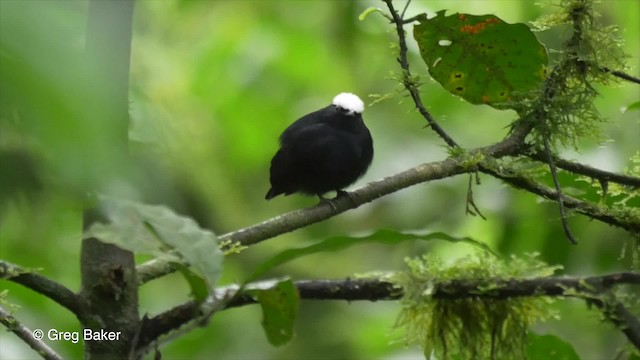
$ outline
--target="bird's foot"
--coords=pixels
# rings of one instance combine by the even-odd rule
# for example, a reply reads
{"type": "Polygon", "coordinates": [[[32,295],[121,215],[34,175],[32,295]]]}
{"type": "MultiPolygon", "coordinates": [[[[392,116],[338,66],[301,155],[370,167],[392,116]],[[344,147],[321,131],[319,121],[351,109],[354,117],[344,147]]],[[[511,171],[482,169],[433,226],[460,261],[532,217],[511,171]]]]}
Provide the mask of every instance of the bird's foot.
{"type": "Polygon", "coordinates": [[[319,200],[319,204],[327,204],[331,207],[332,211],[336,211],[337,209],[337,208],[333,201],[338,197],[331,199],[324,198],[321,194],[319,194],[317,195],[320,201],[319,200]]]}
{"type": "Polygon", "coordinates": [[[336,199],[340,198],[341,197],[347,197],[349,200],[352,206],[356,206],[356,204],[355,200],[349,192],[342,190],[337,190],[337,194],[335,198],[336,199]]]}
{"type": "Polygon", "coordinates": [[[338,210],[334,202],[335,201],[343,197],[347,197],[349,200],[352,206],[356,206],[355,200],[349,192],[342,190],[336,190],[336,197],[332,199],[329,199],[325,198],[320,194],[317,195],[320,200],[320,204],[325,203],[329,204],[329,205],[333,211],[334,211],[338,210]]]}

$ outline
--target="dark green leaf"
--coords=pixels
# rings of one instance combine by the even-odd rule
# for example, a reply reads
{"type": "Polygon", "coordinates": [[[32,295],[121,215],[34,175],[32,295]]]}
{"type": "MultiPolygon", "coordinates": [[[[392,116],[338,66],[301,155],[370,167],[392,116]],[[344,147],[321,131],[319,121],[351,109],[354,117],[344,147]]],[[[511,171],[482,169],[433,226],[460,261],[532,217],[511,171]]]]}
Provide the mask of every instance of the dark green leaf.
{"type": "Polygon", "coordinates": [[[527,347],[527,357],[531,360],[545,360],[549,359],[558,360],[580,360],[580,358],[570,343],[568,343],[556,336],[552,335],[539,335],[529,331],[528,337],[529,339],[529,343],[527,347]]]}
{"type": "Polygon", "coordinates": [[[203,278],[199,276],[192,271],[186,266],[182,264],[178,263],[173,263],[173,264],[183,276],[187,281],[190,287],[192,295],[196,301],[200,303],[204,301],[208,295],[209,291],[206,283],[203,278]]]}
{"type": "Polygon", "coordinates": [[[510,108],[514,102],[536,90],[546,77],[548,59],[545,47],[540,44],[531,30],[524,24],[509,24],[494,15],[485,15],[479,16],[457,13],[446,17],[444,10],[437,13],[436,17],[427,20],[426,14],[419,18],[420,23],[414,27],[414,36],[419,46],[422,57],[428,66],[431,76],[450,92],[463,98],[473,104],[486,104],[498,108],[510,108]]]}
{"type": "Polygon", "coordinates": [[[284,251],[257,267],[247,281],[248,282],[255,280],[271,268],[306,255],[327,251],[335,251],[347,248],[353,245],[358,244],[372,242],[393,245],[406,240],[422,240],[426,241],[437,240],[443,240],[451,242],[463,242],[480,248],[495,255],[487,245],[483,243],[468,237],[455,237],[442,232],[436,232],[424,234],[409,232],[402,232],[393,230],[383,229],[362,237],[337,236],[326,239],[320,242],[303,248],[289,249],[284,251]]]}
{"type": "Polygon", "coordinates": [[[261,306],[263,314],[262,325],[269,341],[272,345],[277,346],[284,345],[292,339],[293,335],[293,325],[299,309],[299,295],[296,287],[290,279],[286,279],[277,282],[267,289],[253,289],[249,291],[257,299],[261,306]]]}

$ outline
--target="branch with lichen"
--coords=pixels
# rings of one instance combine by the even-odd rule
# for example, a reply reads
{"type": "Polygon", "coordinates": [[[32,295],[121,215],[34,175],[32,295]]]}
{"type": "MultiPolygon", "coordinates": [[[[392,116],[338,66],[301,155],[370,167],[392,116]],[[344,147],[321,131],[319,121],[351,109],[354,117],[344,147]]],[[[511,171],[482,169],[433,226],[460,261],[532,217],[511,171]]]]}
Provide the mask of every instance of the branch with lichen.
{"type": "MultiPolygon", "coordinates": [[[[635,234],[640,234],[640,212],[635,209],[629,208],[612,208],[581,200],[565,194],[560,194],[561,198],[567,208],[573,209],[577,212],[589,217],[623,229],[635,234]]],[[[497,166],[488,162],[484,162],[480,167],[481,171],[501,180],[515,187],[540,196],[549,200],[558,201],[558,193],[554,190],[522,174],[515,172],[508,168],[497,166]]]]}
{"type": "MultiPolygon", "coordinates": [[[[566,297],[581,298],[603,309],[611,307],[618,314],[622,313],[621,305],[606,298],[612,289],[622,284],[640,285],[640,272],[623,272],[608,275],[584,277],[540,277],[524,279],[496,279],[468,280],[462,279],[431,283],[429,293],[424,289],[417,291],[434,300],[448,301],[470,299],[504,300],[517,298],[540,297],[566,297]]],[[[379,301],[386,300],[399,300],[407,295],[395,280],[361,278],[338,280],[300,280],[294,282],[301,299],[310,300],[379,301]]],[[[161,336],[181,327],[196,318],[200,311],[198,302],[189,301],[146,320],[141,331],[139,347],[147,346],[161,336]]],[[[626,319],[616,320],[629,325],[621,329],[634,344],[640,348],[640,329],[634,328],[633,323],[639,321],[628,311],[626,319]]],[[[226,309],[239,307],[258,303],[248,290],[237,295],[226,305],[226,309]]],[[[217,289],[216,293],[225,294],[238,290],[237,284],[217,289]]],[[[247,289],[264,287],[259,283],[247,284],[247,289]]]]}
{"type": "Polygon", "coordinates": [[[1,260],[0,261],[0,279],[10,281],[21,285],[49,298],[70,311],[80,318],[87,315],[86,306],[82,297],[76,294],[64,286],[29,269],[1,260]]]}

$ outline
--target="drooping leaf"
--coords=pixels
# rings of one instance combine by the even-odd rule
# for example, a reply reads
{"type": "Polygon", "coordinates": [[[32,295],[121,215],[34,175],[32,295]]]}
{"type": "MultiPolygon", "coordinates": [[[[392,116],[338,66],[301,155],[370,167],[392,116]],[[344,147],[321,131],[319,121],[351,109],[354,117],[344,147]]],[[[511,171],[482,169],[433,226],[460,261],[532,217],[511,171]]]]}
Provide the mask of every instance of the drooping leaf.
{"type": "Polygon", "coordinates": [[[248,282],[255,280],[272,268],[303,256],[326,251],[335,251],[344,249],[356,244],[372,242],[391,245],[408,240],[421,240],[425,241],[438,240],[443,240],[451,242],[461,242],[476,246],[486,251],[495,255],[487,245],[481,242],[468,237],[455,237],[442,232],[435,232],[424,234],[413,232],[403,232],[385,229],[381,229],[369,235],[361,237],[341,236],[331,237],[320,242],[306,247],[293,249],[288,249],[280,253],[259,266],[254,271],[247,281],[248,282]]]}
{"type": "Polygon", "coordinates": [[[197,275],[186,266],[182,264],[178,263],[173,263],[173,264],[183,276],[188,283],[191,290],[191,294],[195,300],[199,303],[201,303],[206,300],[206,299],[209,294],[209,290],[206,281],[202,277],[197,275]]]}
{"type": "Polygon", "coordinates": [[[95,223],[85,232],[85,237],[94,237],[133,252],[150,254],[167,261],[178,262],[192,267],[196,273],[204,279],[209,290],[213,290],[221,272],[223,255],[219,247],[217,235],[208,230],[200,228],[193,219],[177,214],[165,206],[153,206],[134,202],[101,197],[109,223],[105,224],[95,223]]]}
{"type": "Polygon", "coordinates": [[[274,283],[271,287],[263,289],[253,289],[249,291],[257,300],[260,304],[262,309],[263,315],[262,325],[270,343],[275,346],[280,346],[285,344],[291,340],[294,334],[293,329],[294,322],[299,310],[299,295],[297,289],[294,284],[290,279],[285,279],[274,283]]]}
{"type": "Polygon", "coordinates": [[[532,360],[543,359],[566,360],[580,360],[580,358],[572,346],[572,345],[554,335],[539,335],[529,331],[528,338],[529,342],[527,348],[527,357],[532,360]]]}
{"type": "Polygon", "coordinates": [[[419,46],[421,54],[429,69],[431,76],[450,92],[463,98],[472,104],[487,104],[496,108],[512,108],[515,101],[528,96],[539,87],[546,76],[548,59],[546,49],[540,44],[531,30],[524,23],[510,24],[493,15],[484,15],[480,16],[457,13],[446,17],[444,10],[437,13],[436,17],[427,20],[426,14],[419,18],[420,24],[414,26],[414,37],[419,46]]]}
{"type": "Polygon", "coordinates": [[[365,9],[358,17],[360,21],[362,21],[366,19],[366,17],[372,13],[377,12],[383,13],[381,9],[376,7],[370,7],[366,9],[365,9]]]}

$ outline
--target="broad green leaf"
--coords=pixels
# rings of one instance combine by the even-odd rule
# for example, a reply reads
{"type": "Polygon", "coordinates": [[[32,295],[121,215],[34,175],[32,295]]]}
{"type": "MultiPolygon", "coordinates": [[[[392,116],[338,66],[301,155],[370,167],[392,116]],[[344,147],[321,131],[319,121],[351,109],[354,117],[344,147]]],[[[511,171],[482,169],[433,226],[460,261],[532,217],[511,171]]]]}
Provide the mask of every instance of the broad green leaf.
{"type": "Polygon", "coordinates": [[[204,279],[209,290],[213,290],[221,272],[223,255],[219,248],[217,236],[210,231],[200,228],[193,219],[177,214],[165,206],[153,206],[134,202],[101,197],[109,223],[107,224],[95,223],[85,232],[85,237],[94,237],[133,252],[151,254],[164,260],[178,262],[192,267],[198,275],[204,279]]]}
{"type": "Polygon", "coordinates": [[[531,30],[524,23],[510,24],[493,15],[484,15],[480,16],[456,13],[445,17],[445,10],[441,10],[435,18],[427,19],[426,13],[419,18],[420,24],[414,26],[414,37],[419,46],[421,54],[429,69],[431,76],[450,92],[463,98],[472,104],[487,104],[496,108],[512,108],[516,101],[528,96],[540,86],[542,81],[546,78],[548,61],[546,49],[540,44],[531,30]]]}
{"type": "Polygon", "coordinates": [[[260,304],[262,309],[263,315],[262,325],[269,341],[272,345],[277,346],[284,345],[292,339],[293,335],[293,325],[299,309],[299,295],[296,287],[290,279],[286,279],[276,282],[272,287],[265,289],[253,289],[249,291],[257,300],[260,304]]]}
{"type": "Polygon", "coordinates": [[[495,254],[487,245],[483,243],[468,237],[454,237],[442,232],[435,232],[424,234],[409,232],[403,232],[385,229],[381,229],[369,235],[361,237],[339,236],[332,237],[315,244],[306,247],[286,250],[280,253],[259,266],[254,271],[247,281],[248,282],[255,280],[274,267],[306,255],[327,251],[335,251],[344,249],[356,244],[375,242],[391,245],[408,240],[422,240],[426,241],[437,240],[443,240],[451,242],[462,242],[476,246],[490,253],[495,254]]]}
{"type": "Polygon", "coordinates": [[[580,358],[570,343],[568,343],[556,336],[552,335],[539,335],[529,331],[528,337],[529,339],[529,343],[527,347],[527,358],[531,360],[545,360],[549,359],[558,360],[580,360],[580,358]]]}

